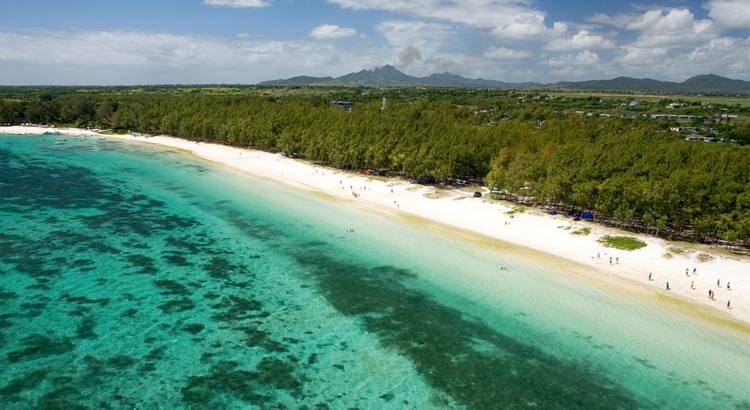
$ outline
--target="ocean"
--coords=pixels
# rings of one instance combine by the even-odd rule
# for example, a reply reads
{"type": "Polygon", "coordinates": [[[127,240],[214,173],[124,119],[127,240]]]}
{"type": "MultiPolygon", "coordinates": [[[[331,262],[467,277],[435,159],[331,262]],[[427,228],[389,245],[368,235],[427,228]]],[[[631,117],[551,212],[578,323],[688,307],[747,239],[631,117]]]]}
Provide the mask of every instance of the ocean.
{"type": "Polygon", "coordinates": [[[750,409],[750,337],[742,331],[672,302],[622,288],[583,274],[535,259],[531,253],[519,252],[358,207],[352,203],[294,189],[194,157],[178,150],[124,141],[69,140],[62,146],[43,136],[2,135],[0,145],[0,409],[570,409],[750,409]]]}

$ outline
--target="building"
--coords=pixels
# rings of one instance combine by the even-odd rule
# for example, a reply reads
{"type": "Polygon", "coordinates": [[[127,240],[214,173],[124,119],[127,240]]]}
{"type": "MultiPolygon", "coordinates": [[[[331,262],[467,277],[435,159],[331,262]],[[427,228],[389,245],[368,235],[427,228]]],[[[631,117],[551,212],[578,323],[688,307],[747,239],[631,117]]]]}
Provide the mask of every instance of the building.
{"type": "Polygon", "coordinates": [[[633,107],[638,107],[640,106],[638,102],[636,101],[632,101],[627,105],[633,107]]]}
{"type": "Polygon", "coordinates": [[[714,138],[710,137],[704,137],[697,134],[691,134],[687,136],[686,136],[685,140],[690,141],[694,141],[709,142],[714,140],[714,138]]]}
{"type": "Polygon", "coordinates": [[[331,102],[331,106],[337,106],[343,110],[350,109],[354,104],[353,102],[333,101],[331,102]]]}

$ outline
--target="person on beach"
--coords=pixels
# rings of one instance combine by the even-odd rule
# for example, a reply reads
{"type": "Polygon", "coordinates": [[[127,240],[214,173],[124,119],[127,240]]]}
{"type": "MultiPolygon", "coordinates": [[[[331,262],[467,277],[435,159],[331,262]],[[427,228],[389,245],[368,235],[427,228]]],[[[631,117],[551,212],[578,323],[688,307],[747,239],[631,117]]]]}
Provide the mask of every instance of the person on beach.
{"type": "Polygon", "coordinates": [[[649,281],[653,280],[652,279],[652,273],[649,273],[649,281]]]}
{"type": "Polygon", "coordinates": [[[728,289],[726,290],[731,290],[730,287],[730,282],[727,282],[726,288],[728,289]]]}
{"type": "Polygon", "coordinates": [[[666,284],[666,290],[670,290],[669,283],[668,281],[666,284]]]}
{"type": "Polygon", "coordinates": [[[696,273],[697,268],[694,268],[693,273],[694,276],[696,273]]]}
{"type": "Polygon", "coordinates": [[[615,259],[615,263],[618,264],[619,264],[619,257],[616,257],[615,259]]]}
{"type": "Polygon", "coordinates": [[[600,254],[601,253],[597,252],[597,258],[600,258],[600,254]]]}
{"type": "Polygon", "coordinates": [[[690,276],[689,275],[689,269],[690,268],[686,269],[686,277],[690,276]]]}
{"type": "Polygon", "coordinates": [[[728,300],[727,304],[727,308],[730,308],[730,302],[732,301],[728,300]]]}
{"type": "Polygon", "coordinates": [[[717,282],[717,287],[720,287],[720,279],[718,279],[717,282]]]}
{"type": "Polygon", "coordinates": [[[610,257],[609,264],[612,264],[612,257],[610,257]]]}
{"type": "Polygon", "coordinates": [[[391,193],[393,193],[393,189],[391,189],[391,193]]]}
{"type": "Polygon", "coordinates": [[[712,290],[709,289],[708,294],[709,298],[712,298],[712,290]]]}
{"type": "Polygon", "coordinates": [[[691,289],[694,289],[694,281],[692,281],[691,284],[691,289]]]}

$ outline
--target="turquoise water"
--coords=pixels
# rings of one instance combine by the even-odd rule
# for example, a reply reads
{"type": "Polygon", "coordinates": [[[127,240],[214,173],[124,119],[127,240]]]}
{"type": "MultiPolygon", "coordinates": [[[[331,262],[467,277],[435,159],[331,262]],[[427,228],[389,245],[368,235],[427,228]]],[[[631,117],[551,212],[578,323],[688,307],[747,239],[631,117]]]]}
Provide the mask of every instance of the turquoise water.
{"type": "Polygon", "coordinates": [[[747,337],[690,317],[673,307],[514,255],[410,225],[339,202],[264,181],[195,158],[175,150],[125,142],[68,141],[63,147],[35,136],[1,136],[0,145],[0,408],[129,409],[235,408],[342,409],[504,409],[750,408],[750,349],[747,337]]]}

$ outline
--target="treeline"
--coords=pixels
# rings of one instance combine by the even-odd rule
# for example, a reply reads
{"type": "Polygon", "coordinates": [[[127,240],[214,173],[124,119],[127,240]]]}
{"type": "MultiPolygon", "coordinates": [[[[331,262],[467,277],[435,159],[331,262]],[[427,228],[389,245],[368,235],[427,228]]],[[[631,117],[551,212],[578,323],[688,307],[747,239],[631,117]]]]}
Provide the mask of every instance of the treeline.
{"type": "Polygon", "coordinates": [[[659,132],[654,126],[638,126],[635,121],[627,125],[620,121],[588,121],[573,116],[562,119],[549,119],[535,134],[535,143],[522,143],[502,148],[492,161],[492,169],[486,177],[487,184],[516,195],[532,197],[545,204],[563,204],[598,213],[601,218],[625,227],[641,227],[653,234],[689,235],[706,240],[747,241],[750,236],[750,150],[736,145],[714,145],[686,141],[676,138],[670,133],[659,132]]]}
{"type": "MultiPolygon", "coordinates": [[[[75,121],[109,123],[118,129],[174,135],[193,140],[262,148],[276,148],[341,167],[380,169],[410,177],[432,175],[438,178],[455,177],[485,181],[489,188],[528,198],[543,204],[570,206],[592,211],[602,218],[633,227],[640,226],[655,234],[690,234],[713,240],[747,241],[750,234],[750,152],[745,147],[684,141],[679,134],[664,130],[669,124],[644,118],[628,119],[566,115],[540,105],[511,105],[501,101],[504,121],[488,124],[468,107],[458,107],[445,100],[427,99],[413,102],[389,103],[383,111],[378,103],[359,103],[347,112],[319,101],[279,100],[272,97],[189,95],[172,96],[118,96],[116,101],[103,96],[67,96],[25,105],[15,102],[0,102],[0,115],[14,109],[34,122],[75,121]]],[[[747,124],[737,127],[742,132],[749,132],[747,124]]]]}

